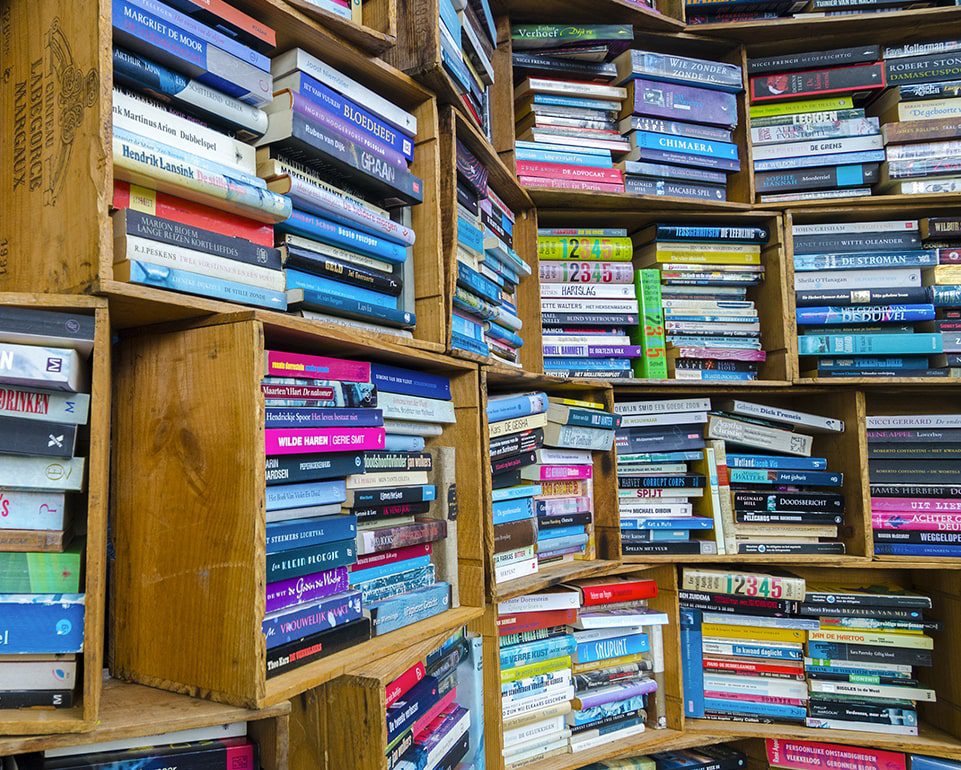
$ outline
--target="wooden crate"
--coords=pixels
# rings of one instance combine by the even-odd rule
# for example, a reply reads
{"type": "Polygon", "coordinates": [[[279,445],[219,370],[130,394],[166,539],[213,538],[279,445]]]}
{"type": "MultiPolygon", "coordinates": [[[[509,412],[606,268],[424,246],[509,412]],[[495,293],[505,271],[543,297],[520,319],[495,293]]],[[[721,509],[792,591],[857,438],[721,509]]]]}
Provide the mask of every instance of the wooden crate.
{"type": "MultiPolygon", "coordinates": [[[[567,753],[536,762],[537,770],[574,770],[598,761],[644,754],[662,750],[684,738],[683,692],[681,675],[678,615],[677,574],[672,565],[624,568],[620,571],[627,576],[657,580],[659,595],[647,601],[651,608],[668,614],[671,623],[663,627],[665,658],[665,677],[667,709],[667,729],[655,729],[651,726],[641,734],[610,742],[604,746],[574,754],[567,753]]],[[[496,604],[488,607],[485,616],[468,627],[484,636],[484,650],[483,673],[485,685],[485,753],[488,770],[504,770],[503,751],[503,728],[501,692],[501,673],[496,604]]],[[[536,586],[530,590],[536,590],[545,586],[536,586]]],[[[681,748],[683,743],[672,747],[681,748]]]]}
{"type": "MultiPolygon", "coordinates": [[[[576,210],[597,210],[609,212],[639,212],[684,210],[701,212],[746,210],[754,200],[754,183],[750,160],[750,122],[746,92],[737,96],[738,122],[734,135],[741,160],[741,170],[728,175],[727,192],[729,200],[715,202],[672,197],[630,195],[625,193],[605,193],[532,187],[527,189],[538,209],[570,208],[576,210]]],[[[498,22],[498,56],[495,61],[495,80],[492,93],[492,137],[495,150],[500,154],[508,168],[515,170],[515,135],[514,80],[511,62],[511,31],[509,18],[500,18],[498,22]]],[[[685,33],[661,34],[635,30],[634,49],[691,56],[736,64],[742,67],[745,88],[747,87],[746,58],[744,48],[738,45],[685,33]]],[[[535,20],[543,21],[539,14],[535,20]]]]}
{"type": "Polygon", "coordinates": [[[102,708],[95,728],[83,734],[35,735],[16,738],[8,737],[0,739],[0,757],[23,753],[82,746],[108,741],[135,738],[146,738],[166,733],[239,722],[248,722],[248,736],[259,744],[262,770],[287,770],[288,722],[289,704],[281,703],[266,709],[254,711],[189,698],[160,690],[107,679],[103,684],[102,708]]]}
{"type": "MultiPolygon", "coordinates": [[[[516,215],[514,230],[514,250],[532,267],[532,274],[521,281],[517,293],[517,311],[524,325],[520,332],[525,344],[521,349],[521,365],[526,372],[541,373],[543,369],[539,283],[537,271],[537,217],[531,199],[468,119],[447,106],[441,110],[440,123],[441,168],[456,169],[456,141],[462,142],[489,171],[489,185],[498,196],[516,215]]],[[[446,274],[446,302],[448,315],[452,312],[457,275],[457,242],[458,210],[455,173],[448,173],[441,180],[441,210],[443,218],[443,251],[446,274]]],[[[453,355],[480,363],[491,364],[494,359],[451,348],[450,340],[451,324],[448,323],[447,348],[453,355]]]]}
{"type": "MultiPolygon", "coordinates": [[[[339,770],[344,767],[353,770],[388,770],[385,686],[442,645],[458,628],[454,626],[442,631],[438,629],[410,644],[406,649],[379,659],[370,659],[356,665],[344,675],[322,686],[295,697],[291,702],[291,753],[290,770],[339,770]],[[324,758],[318,766],[318,757],[324,758]]],[[[471,619],[480,618],[483,608],[476,608],[471,619]]],[[[471,713],[472,720],[484,717],[471,713]]]]}
{"type": "Polygon", "coordinates": [[[785,238],[780,219],[758,211],[739,213],[724,212],[710,213],[696,213],[686,210],[645,211],[640,213],[606,212],[562,207],[538,210],[538,225],[545,227],[624,227],[630,235],[651,224],[662,223],[745,226],[756,225],[768,228],[771,236],[762,249],[762,263],[766,269],[763,284],[748,289],[748,299],[755,301],[760,318],[763,344],[768,355],[761,367],[758,381],[730,381],[652,380],[648,379],[616,380],[618,384],[677,387],[734,387],[781,386],[789,384],[794,375],[794,360],[790,354],[792,341],[796,346],[796,340],[788,324],[790,319],[785,311],[789,298],[788,285],[785,273],[785,238]]]}
{"type": "Polygon", "coordinates": [[[100,707],[105,622],[107,499],[109,469],[111,374],[111,346],[107,302],[100,298],[51,294],[27,294],[0,292],[0,307],[27,307],[92,315],[95,319],[94,350],[88,361],[90,376],[90,407],[87,425],[80,428],[76,454],[86,458],[87,472],[86,494],[72,493],[71,497],[76,505],[76,521],[85,522],[86,536],[83,591],[85,595],[84,644],[78,695],[72,708],[51,710],[29,709],[0,709],[0,735],[28,735],[38,733],[74,733],[93,730],[100,707]]]}
{"type": "Polygon", "coordinates": [[[927,202],[928,196],[879,196],[872,205],[844,205],[789,209],[784,213],[785,267],[787,289],[785,319],[787,325],[788,355],[791,360],[796,382],[802,384],[856,385],[862,387],[887,387],[898,384],[943,386],[957,382],[958,378],[926,377],[838,377],[822,378],[805,376],[804,372],[816,366],[816,359],[811,357],[799,358],[796,313],[797,309],[794,286],[794,269],[793,228],[794,224],[877,221],[904,219],[919,219],[930,216],[958,216],[961,212],[961,200],[956,196],[951,200],[935,203],[927,202]],[[896,203],[890,197],[907,198],[896,203]]]}
{"type": "Polygon", "coordinates": [[[719,385],[707,393],[703,390],[672,390],[668,393],[642,388],[615,385],[614,394],[617,401],[640,400],[689,396],[710,396],[713,406],[726,399],[736,399],[777,406],[844,420],[846,429],[843,433],[815,434],[812,456],[827,457],[829,470],[844,473],[843,486],[838,491],[845,497],[845,523],[838,538],[846,544],[846,555],[625,555],[624,563],[653,563],[665,561],[682,563],[735,562],[746,564],[764,563],[868,566],[873,553],[866,469],[866,439],[860,428],[865,422],[864,394],[850,389],[781,388],[727,389],[719,385]]]}
{"type": "MultiPolygon", "coordinates": [[[[6,242],[7,257],[0,256],[0,289],[98,293],[110,297],[115,308],[114,327],[125,328],[234,312],[245,308],[237,304],[114,280],[112,228],[109,215],[113,189],[111,125],[112,79],[110,0],[95,2],[10,0],[11,46],[0,52],[0,66],[10,74],[0,86],[0,100],[4,113],[49,109],[43,106],[58,98],[73,109],[54,110],[34,133],[0,137],[0,163],[3,185],[10,191],[4,199],[0,235],[6,242]],[[35,144],[28,180],[25,162],[16,160],[16,145],[35,144]],[[52,49],[60,58],[57,68],[35,72],[36,62],[46,62],[52,49]],[[79,72],[83,88],[65,76],[79,72]]],[[[324,61],[379,93],[389,94],[392,101],[417,116],[418,128],[411,171],[424,181],[424,201],[412,209],[412,225],[418,236],[414,247],[417,326],[412,346],[437,352],[444,351],[447,336],[439,217],[440,179],[437,106],[432,95],[403,73],[357,49],[283,0],[243,0],[235,5],[276,30],[278,54],[297,46],[321,55],[324,61]]],[[[394,335],[356,332],[372,340],[399,341],[394,335]]],[[[331,326],[314,320],[317,329],[331,326]]],[[[386,4],[391,0],[367,0],[386,4]]]]}
{"type": "Polygon", "coordinates": [[[476,449],[480,444],[480,408],[477,366],[400,346],[322,334],[309,324],[290,318],[278,323],[273,314],[249,313],[164,330],[148,330],[122,340],[118,349],[117,388],[126,397],[117,401],[115,413],[117,461],[113,478],[114,545],[117,555],[112,593],[112,673],[120,678],[237,705],[261,707],[274,704],[340,675],[360,657],[378,658],[401,649],[439,626],[451,627],[463,622],[483,603],[482,484],[475,471],[476,449]],[[264,403],[260,390],[265,349],[280,349],[389,363],[450,376],[457,420],[428,445],[455,446],[457,454],[460,608],[268,679],[265,675],[265,642],[261,629],[265,605],[265,550],[264,403]],[[157,628],[180,628],[183,633],[157,634],[157,628]]]}
{"type": "Polygon", "coordinates": [[[494,0],[495,12],[504,12],[516,21],[527,23],[584,24],[608,23],[615,24],[631,24],[637,33],[650,31],[679,32],[684,30],[683,17],[684,9],[682,0],[667,0],[657,3],[658,11],[631,0],[603,0],[599,3],[588,0],[556,0],[548,4],[541,3],[536,0],[494,0]]]}
{"type": "MultiPolygon", "coordinates": [[[[364,0],[362,4],[362,19],[360,24],[344,18],[312,3],[308,0],[286,0],[286,3],[329,29],[337,36],[370,54],[377,55],[393,47],[397,39],[397,0],[364,0]]],[[[246,4],[256,6],[258,3],[247,0],[246,4]]],[[[238,6],[244,3],[238,1],[238,6]]]]}
{"type": "MultiPolygon", "coordinates": [[[[487,506],[484,516],[484,548],[488,595],[494,601],[530,593],[568,580],[611,572],[619,566],[620,534],[616,508],[616,488],[614,447],[609,452],[594,452],[593,478],[595,558],[544,566],[535,574],[498,585],[494,583],[494,534],[491,508],[487,506]]],[[[545,375],[537,376],[516,373],[500,368],[482,368],[481,375],[481,473],[485,487],[484,499],[490,502],[492,485],[489,457],[489,439],[486,412],[488,395],[534,391],[545,391],[550,395],[604,403],[608,409],[613,405],[612,390],[606,382],[582,380],[563,380],[545,375]]]]}

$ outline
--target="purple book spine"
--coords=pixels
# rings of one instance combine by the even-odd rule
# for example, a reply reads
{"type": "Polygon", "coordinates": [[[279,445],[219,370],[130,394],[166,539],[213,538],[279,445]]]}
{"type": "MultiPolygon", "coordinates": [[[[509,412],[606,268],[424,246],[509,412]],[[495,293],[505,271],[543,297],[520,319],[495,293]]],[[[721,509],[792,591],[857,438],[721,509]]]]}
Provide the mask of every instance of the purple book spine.
{"type": "Polygon", "coordinates": [[[361,592],[352,591],[346,593],[334,595],[310,604],[296,607],[272,617],[265,618],[262,625],[262,630],[266,638],[266,645],[268,649],[357,620],[362,616],[361,592]]]}
{"type": "Polygon", "coordinates": [[[292,92],[293,111],[302,116],[312,124],[326,128],[333,132],[338,136],[360,146],[381,158],[400,171],[408,171],[407,161],[400,153],[373,138],[367,133],[331,112],[320,107],[313,100],[292,92]]]}
{"type": "Polygon", "coordinates": [[[270,614],[279,610],[307,603],[348,590],[348,570],[345,566],[305,576],[269,583],[266,590],[266,613],[270,614]]]}
{"type": "Polygon", "coordinates": [[[537,556],[539,560],[583,552],[587,546],[583,545],[580,545],[578,546],[572,546],[556,550],[538,552],[537,556]]]}
{"type": "Polygon", "coordinates": [[[737,104],[737,97],[731,93],[688,86],[638,79],[634,79],[633,84],[634,103],[633,115],[682,120],[734,128],[738,123],[737,104]]]}
{"type": "Polygon", "coordinates": [[[581,710],[592,708],[612,702],[624,700],[638,696],[649,694],[656,691],[657,687],[656,681],[652,679],[644,679],[637,682],[609,688],[599,688],[595,692],[588,691],[577,695],[581,702],[581,710]]]}
{"type": "Polygon", "coordinates": [[[589,357],[623,357],[634,358],[642,355],[640,346],[630,345],[625,346],[588,346],[589,357]]]}

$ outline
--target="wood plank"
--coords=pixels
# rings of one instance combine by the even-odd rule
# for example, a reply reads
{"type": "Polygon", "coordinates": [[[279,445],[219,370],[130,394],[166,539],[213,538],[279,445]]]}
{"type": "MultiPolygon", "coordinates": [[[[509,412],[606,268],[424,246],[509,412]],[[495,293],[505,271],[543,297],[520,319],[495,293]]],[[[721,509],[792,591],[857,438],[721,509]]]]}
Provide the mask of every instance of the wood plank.
{"type": "Polygon", "coordinates": [[[396,3],[389,0],[366,0],[362,6],[362,17],[363,23],[359,24],[323,8],[306,0],[285,0],[293,7],[330,30],[335,34],[370,54],[377,55],[392,47],[396,42],[396,3]]]}
{"type": "Polygon", "coordinates": [[[508,12],[517,20],[538,23],[580,24],[597,23],[600,18],[606,23],[630,24],[643,31],[680,31],[684,28],[681,5],[668,2],[664,7],[665,13],[653,9],[640,2],[629,0],[603,0],[597,3],[590,0],[556,0],[546,5],[535,0],[500,0],[494,4],[497,11],[508,12]]]}

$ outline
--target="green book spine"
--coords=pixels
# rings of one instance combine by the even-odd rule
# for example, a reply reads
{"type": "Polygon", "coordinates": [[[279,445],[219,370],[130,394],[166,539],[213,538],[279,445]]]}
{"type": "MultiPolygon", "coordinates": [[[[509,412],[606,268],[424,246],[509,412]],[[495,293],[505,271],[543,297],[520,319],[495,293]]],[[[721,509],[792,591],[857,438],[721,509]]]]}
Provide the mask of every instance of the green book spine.
{"type": "Polygon", "coordinates": [[[642,348],[642,357],[633,361],[634,375],[639,378],[652,379],[667,379],[668,375],[663,313],[660,284],[660,270],[651,268],[636,270],[634,284],[639,307],[639,326],[631,332],[632,342],[642,348]]]}
{"type": "Polygon", "coordinates": [[[53,594],[81,592],[80,578],[82,570],[83,542],[79,540],[63,553],[14,552],[0,552],[0,593],[11,594],[49,593],[53,594]]]}

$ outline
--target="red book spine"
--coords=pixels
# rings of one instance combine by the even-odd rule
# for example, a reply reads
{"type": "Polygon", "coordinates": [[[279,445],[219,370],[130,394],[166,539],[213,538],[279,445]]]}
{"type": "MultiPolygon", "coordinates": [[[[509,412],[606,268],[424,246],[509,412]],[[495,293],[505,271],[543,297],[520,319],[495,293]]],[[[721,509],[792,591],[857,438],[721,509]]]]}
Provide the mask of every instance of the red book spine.
{"type": "Polygon", "coordinates": [[[499,616],[497,620],[498,631],[501,636],[510,634],[549,628],[557,626],[573,624],[577,618],[577,612],[574,608],[564,610],[554,610],[509,614],[499,616]]]}
{"type": "Polygon", "coordinates": [[[410,690],[426,676],[426,670],[423,662],[418,662],[386,686],[386,707],[389,707],[410,690]]]}
{"type": "Polygon", "coordinates": [[[516,164],[518,176],[525,176],[580,180],[619,184],[623,184],[623,175],[620,169],[610,169],[587,167],[574,165],[517,160],[516,164]]]}
{"type": "Polygon", "coordinates": [[[658,593],[657,583],[653,580],[640,580],[629,582],[581,586],[582,598],[582,606],[588,606],[635,601],[656,597],[658,593]]]}
{"type": "Polygon", "coordinates": [[[193,4],[219,17],[229,24],[261,40],[272,47],[276,47],[276,35],[274,30],[221,0],[190,0],[193,4]]]}
{"type": "Polygon", "coordinates": [[[424,731],[437,717],[442,712],[449,708],[454,701],[456,696],[456,686],[445,694],[412,725],[412,732],[416,740],[424,731]]]}
{"type": "Polygon", "coordinates": [[[113,208],[118,209],[131,209],[164,219],[199,228],[227,236],[243,238],[255,244],[270,247],[274,247],[274,234],[272,226],[160,192],[117,180],[114,184],[113,208]]]}
{"type": "Polygon", "coordinates": [[[432,552],[431,542],[360,556],[355,564],[349,566],[349,570],[352,572],[414,558],[420,557],[425,555],[430,556],[432,552]]]}
{"type": "Polygon", "coordinates": [[[766,744],[768,760],[773,765],[791,770],[806,770],[819,767],[829,767],[835,770],[905,770],[907,765],[905,753],[829,743],[799,740],[767,739],[766,744]]]}
{"type": "Polygon", "coordinates": [[[758,663],[744,660],[705,658],[703,662],[705,670],[741,674],[770,674],[804,678],[804,672],[803,665],[796,666],[758,663]]]}
{"type": "Polygon", "coordinates": [[[750,80],[750,94],[752,103],[781,100],[808,98],[819,96],[882,89],[887,85],[884,64],[876,63],[788,73],[780,73],[753,76],[750,80]]]}
{"type": "Polygon", "coordinates": [[[624,184],[607,183],[601,182],[570,179],[543,178],[527,176],[520,176],[519,180],[522,185],[529,187],[543,187],[547,188],[601,192],[624,193],[624,184]]]}

